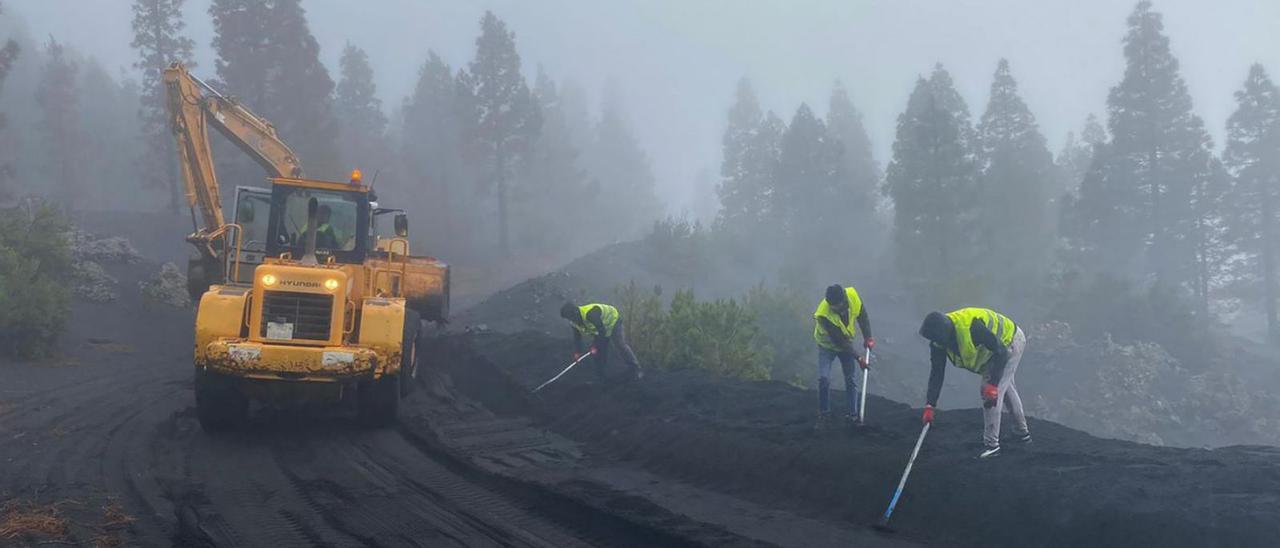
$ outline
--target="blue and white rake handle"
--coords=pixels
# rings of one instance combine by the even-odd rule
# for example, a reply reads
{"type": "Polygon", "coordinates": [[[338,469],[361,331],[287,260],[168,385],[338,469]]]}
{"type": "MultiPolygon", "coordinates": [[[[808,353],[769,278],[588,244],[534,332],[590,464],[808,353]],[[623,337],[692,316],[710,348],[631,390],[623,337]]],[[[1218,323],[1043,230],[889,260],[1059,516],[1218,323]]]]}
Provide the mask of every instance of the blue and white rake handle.
{"type": "Polygon", "coordinates": [[[897,488],[880,522],[880,526],[887,526],[889,520],[903,491],[909,475],[926,435],[932,423],[925,423],[925,424],[915,445],[897,488]]]}

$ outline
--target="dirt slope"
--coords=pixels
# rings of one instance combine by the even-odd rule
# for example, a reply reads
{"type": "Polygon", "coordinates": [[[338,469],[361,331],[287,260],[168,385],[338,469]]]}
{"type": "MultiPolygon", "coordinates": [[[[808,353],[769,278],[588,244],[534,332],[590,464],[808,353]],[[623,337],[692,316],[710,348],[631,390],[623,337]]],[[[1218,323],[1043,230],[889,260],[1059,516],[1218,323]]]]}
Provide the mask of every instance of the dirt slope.
{"type": "MultiPolygon", "coordinates": [[[[815,435],[811,430],[813,395],[781,383],[746,383],[714,378],[696,371],[658,372],[639,384],[604,387],[587,383],[593,375],[577,370],[535,398],[526,391],[557,371],[568,342],[533,333],[512,336],[495,334],[465,336],[440,343],[459,388],[502,413],[540,415],[550,429],[651,471],[776,507],[796,509],[821,518],[870,524],[877,518],[892,491],[920,427],[917,409],[876,397],[870,397],[871,425],[855,432],[815,435]]],[[[1098,438],[1050,422],[1032,420],[1035,443],[1028,447],[1009,447],[1006,456],[993,461],[976,461],[982,421],[978,409],[942,412],[924,447],[894,522],[906,535],[949,545],[1058,546],[1082,545],[1271,546],[1280,531],[1280,449],[1268,447],[1231,447],[1214,450],[1162,448],[1098,438]]]]}

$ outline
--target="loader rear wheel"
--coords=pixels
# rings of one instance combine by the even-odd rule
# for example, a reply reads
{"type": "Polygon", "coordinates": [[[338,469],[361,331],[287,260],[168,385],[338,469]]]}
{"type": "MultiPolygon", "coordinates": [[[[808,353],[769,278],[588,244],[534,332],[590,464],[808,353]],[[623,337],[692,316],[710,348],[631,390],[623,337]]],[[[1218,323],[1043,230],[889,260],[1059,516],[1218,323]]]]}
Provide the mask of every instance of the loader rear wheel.
{"type": "Polygon", "coordinates": [[[386,375],[379,379],[361,382],[358,386],[358,410],[361,422],[369,426],[378,427],[391,425],[397,420],[400,397],[400,391],[401,375],[386,375]]]}
{"type": "Polygon", "coordinates": [[[194,383],[197,417],[203,430],[207,432],[219,432],[231,430],[245,421],[248,413],[248,399],[239,391],[232,378],[212,372],[197,370],[194,383]]]}

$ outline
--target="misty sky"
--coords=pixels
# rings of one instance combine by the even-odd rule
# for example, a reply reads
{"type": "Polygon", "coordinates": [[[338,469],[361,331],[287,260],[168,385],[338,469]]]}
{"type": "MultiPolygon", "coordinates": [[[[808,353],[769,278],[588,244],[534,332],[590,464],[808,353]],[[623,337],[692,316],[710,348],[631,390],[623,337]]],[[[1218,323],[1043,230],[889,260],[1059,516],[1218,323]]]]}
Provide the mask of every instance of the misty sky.
{"type": "MultiPolygon", "coordinates": [[[[337,55],[348,40],[368,50],[388,111],[411,90],[427,49],[434,49],[456,67],[470,60],[481,12],[492,9],[517,33],[517,43],[530,78],[539,63],[558,79],[569,76],[596,92],[607,79],[616,81],[639,138],[651,156],[661,191],[677,211],[689,204],[691,183],[700,169],[718,173],[720,133],[737,78],[747,74],[754,82],[764,104],[788,120],[799,102],[806,101],[823,113],[832,81],[843,79],[865,117],[880,164],[888,162],[895,121],[916,78],[941,61],[951,71],[975,118],[980,116],[997,59],[1006,56],[1055,153],[1067,130],[1078,130],[1088,112],[1104,114],[1106,93],[1123,75],[1121,42],[1133,0],[815,0],[766,2],[670,0],[585,1],[306,0],[309,21],[336,80],[337,55]]],[[[1196,105],[1220,145],[1225,120],[1233,108],[1232,93],[1241,85],[1250,63],[1261,62],[1274,74],[1280,71],[1280,0],[1156,0],[1196,105]]],[[[129,0],[5,0],[5,10],[26,20],[32,36],[52,35],[116,69],[132,65],[129,0]]],[[[198,73],[212,76],[211,26],[206,13],[209,0],[188,0],[189,35],[198,42],[198,73]]]]}

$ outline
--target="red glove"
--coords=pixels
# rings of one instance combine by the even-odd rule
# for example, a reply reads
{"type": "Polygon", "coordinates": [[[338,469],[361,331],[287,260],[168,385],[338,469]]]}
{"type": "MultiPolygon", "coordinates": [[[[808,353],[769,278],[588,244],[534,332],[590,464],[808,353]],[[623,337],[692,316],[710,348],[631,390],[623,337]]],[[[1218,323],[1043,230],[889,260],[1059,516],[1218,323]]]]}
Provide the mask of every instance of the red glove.
{"type": "Polygon", "coordinates": [[[932,423],[934,419],[934,408],[930,405],[926,405],[923,412],[922,418],[922,422],[928,424],[932,423]]]}
{"type": "Polygon", "coordinates": [[[862,369],[869,369],[869,363],[865,355],[862,356],[857,356],[856,360],[859,365],[862,369]]]}
{"type": "Polygon", "coordinates": [[[597,354],[598,352],[597,347],[593,345],[593,346],[590,347],[589,353],[593,355],[597,354]]]}
{"type": "Polygon", "coordinates": [[[874,337],[865,337],[863,344],[865,348],[869,350],[874,349],[876,343],[874,337]]]}
{"type": "Polygon", "coordinates": [[[995,401],[998,396],[998,387],[993,384],[988,383],[983,385],[982,392],[982,398],[987,401],[995,401]]]}
{"type": "Polygon", "coordinates": [[[573,361],[576,362],[581,359],[582,355],[582,354],[578,352],[574,352],[573,355],[573,361]]]}

